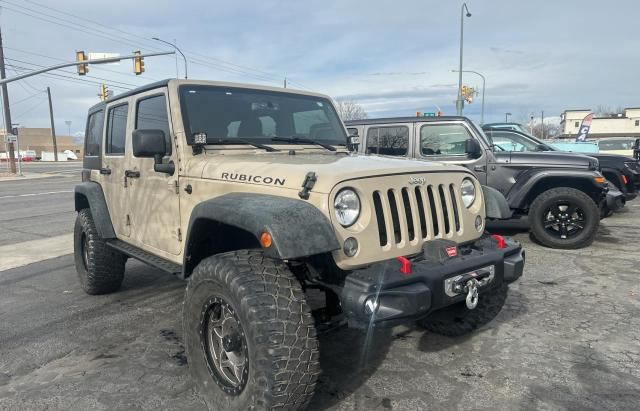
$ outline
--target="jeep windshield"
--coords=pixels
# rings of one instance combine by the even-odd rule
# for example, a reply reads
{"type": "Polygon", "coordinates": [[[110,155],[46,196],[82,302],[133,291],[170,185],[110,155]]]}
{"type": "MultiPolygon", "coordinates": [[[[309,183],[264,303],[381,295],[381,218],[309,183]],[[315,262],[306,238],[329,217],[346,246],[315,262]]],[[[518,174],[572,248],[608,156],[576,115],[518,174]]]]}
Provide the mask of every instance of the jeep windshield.
{"type": "Polygon", "coordinates": [[[180,96],[183,121],[188,144],[220,144],[290,144],[292,136],[298,137],[298,144],[307,141],[312,145],[325,146],[346,145],[347,136],[341,122],[330,101],[324,98],[292,93],[217,86],[189,85],[180,87],[180,96]]]}

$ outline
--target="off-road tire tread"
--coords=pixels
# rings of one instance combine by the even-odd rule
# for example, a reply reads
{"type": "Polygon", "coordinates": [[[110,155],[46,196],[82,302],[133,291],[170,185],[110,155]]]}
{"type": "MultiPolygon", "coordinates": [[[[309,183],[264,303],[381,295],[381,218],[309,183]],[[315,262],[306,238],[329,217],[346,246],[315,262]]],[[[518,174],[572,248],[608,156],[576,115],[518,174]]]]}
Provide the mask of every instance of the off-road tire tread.
{"type": "Polygon", "coordinates": [[[90,209],[82,209],[78,213],[74,230],[74,242],[75,260],[77,271],[80,281],[82,287],[87,294],[96,295],[111,293],[116,291],[121,287],[124,277],[126,259],[125,255],[107,246],[106,242],[101,237],[98,232],[91,214],[90,209]],[[82,262],[81,247],[80,243],[82,231],[87,236],[89,249],[88,253],[87,270],[82,262]]]}
{"type": "Polygon", "coordinates": [[[256,409],[300,410],[306,408],[313,395],[320,370],[318,344],[314,321],[299,282],[283,262],[265,257],[260,250],[241,250],[215,255],[202,260],[195,269],[185,292],[185,303],[198,282],[212,280],[227,287],[229,292],[241,301],[241,309],[249,319],[250,327],[256,331],[255,349],[248,354],[256,356],[249,365],[255,368],[257,388],[252,402],[256,409]]]}
{"type": "Polygon", "coordinates": [[[450,308],[445,308],[418,322],[424,328],[436,334],[451,337],[458,337],[468,334],[489,323],[497,316],[504,306],[508,292],[508,286],[503,285],[485,294],[481,294],[476,308],[472,310],[467,309],[464,302],[450,308]]]}
{"type": "Polygon", "coordinates": [[[562,249],[579,249],[590,245],[594,240],[598,229],[600,218],[600,211],[598,205],[587,194],[580,190],[568,187],[558,187],[546,191],[537,196],[530,206],[529,216],[532,233],[536,240],[547,247],[562,249]],[[565,196],[578,198],[587,204],[585,211],[587,218],[595,223],[588,233],[579,241],[556,239],[546,233],[541,221],[541,214],[542,204],[552,198],[561,196],[565,196]]]}

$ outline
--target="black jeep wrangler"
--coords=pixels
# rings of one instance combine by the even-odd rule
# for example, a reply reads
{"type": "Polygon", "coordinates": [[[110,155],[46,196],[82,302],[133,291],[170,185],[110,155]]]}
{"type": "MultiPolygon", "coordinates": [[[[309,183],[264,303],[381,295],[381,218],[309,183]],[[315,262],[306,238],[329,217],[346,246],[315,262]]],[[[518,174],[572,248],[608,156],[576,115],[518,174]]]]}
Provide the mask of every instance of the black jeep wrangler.
{"type": "MultiPolygon", "coordinates": [[[[603,210],[604,215],[623,207],[625,203],[636,198],[640,189],[640,163],[637,159],[633,159],[622,155],[602,153],[587,153],[589,157],[596,158],[599,162],[601,172],[609,183],[609,191],[607,197],[607,201],[603,210]]],[[[519,151],[548,152],[559,152],[562,151],[527,133],[521,131],[492,126],[488,124],[482,127],[490,142],[496,146],[508,151],[511,147],[519,151]]],[[[566,153],[572,154],[583,155],[578,153],[566,153]]]]}
{"type": "Polygon", "coordinates": [[[605,204],[608,189],[605,177],[600,173],[598,160],[587,156],[557,152],[527,152],[505,151],[494,146],[479,127],[465,117],[445,116],[441,117],[413,117],[368,119],[345,122],[350,134],[357,134],[364,139],[358,151],[369,154],[400,156],[462,165],[473,171],[480,182],[499,191],[506,197],[512,212],[512,220],[527,217],[534,238],[543,245],[554,248],[575,249],[590,245],[594,239],[600,222],[600,207],[605,204]]]}

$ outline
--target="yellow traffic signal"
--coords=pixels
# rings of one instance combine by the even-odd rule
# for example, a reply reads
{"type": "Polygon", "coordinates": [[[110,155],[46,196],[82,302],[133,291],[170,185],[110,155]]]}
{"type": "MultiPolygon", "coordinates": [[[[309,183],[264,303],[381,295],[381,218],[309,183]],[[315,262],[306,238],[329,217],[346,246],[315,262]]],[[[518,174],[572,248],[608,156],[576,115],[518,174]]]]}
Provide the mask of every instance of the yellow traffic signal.
{"type": "MultiPolygon", "coordinates": [[[[144,65],[144,58],[142,57],[135,57],[134,60],[134,72],[137,76],[138,75],[142,74],[145,70],[144,65]]],[[[136,55],[140,55],[141,53],[140,51],[136,51],[132,54],[136,55]]]]}
{"type": "Polygon", "coordinates": [[[103,83],[100,87],[99,98],[100,96],[101,101],[104,101],[108,99],[109,97],[109,90],[107,85],[103,83]]]}
{"type": "Polygon", "coordinates": [[[461,91],[461,95],[462,99],[468,103],[472,103],[475,92],[474,88],[466,86],[462,86],[461,91]]]}
{"type": "MultiPolygon", "coordinates": [[[[80,64],[78,65],[77,66],[77,70],[79,75],[86,75],[88,72],[88,64],[80,64]]],[[[83,61],[88,60],[84,51],[76,51],[76,61],[83,61]]]]}

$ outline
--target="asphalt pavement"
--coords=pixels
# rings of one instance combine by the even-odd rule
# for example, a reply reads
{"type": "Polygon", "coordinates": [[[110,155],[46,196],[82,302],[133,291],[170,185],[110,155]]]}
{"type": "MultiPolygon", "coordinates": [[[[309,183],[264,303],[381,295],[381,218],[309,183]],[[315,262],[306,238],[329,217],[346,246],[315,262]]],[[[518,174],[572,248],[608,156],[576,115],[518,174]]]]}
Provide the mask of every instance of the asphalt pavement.
{"type": "MultiPolygon", "coordinates": [[[[474,334],[460,338],[445,338],[411,326],[371,332],[370,337],[346,328],[321,337],[321,364],[323,369],[311,409],[360,410],[511,410],[515,409],[636,410],[640,401],[640,272],[638,242],[640,235],[640,203],[631,202],[625,211],[603,221],[596,242],[588,249],[567,251],[546,249],[531,242],[526,232],[515,235],[526,247],[527,261],[524,277],[511,287],[506,306],[497,319],[474,334]]],[[[107,296],[87,296],[79,287],[71,254],[58,257],[0,272],[0,409],[119,410],[143,409],[198,410],[206,408],[190,381],[182,344],[181,311],[185,282],[134,261],[129,261],[122,291],[107,296]]],[[[74,218],[72,197],[69,193],[48,194],[26,197],[6,197],[10,195],[71,190],[78,177],[65,175],[34,180],[23,186],[0,182],[0,216],[3,244],[16,244],[71,232],[74,218]]]]}

